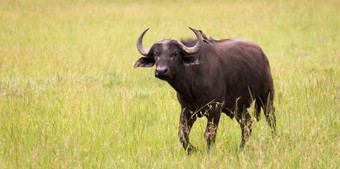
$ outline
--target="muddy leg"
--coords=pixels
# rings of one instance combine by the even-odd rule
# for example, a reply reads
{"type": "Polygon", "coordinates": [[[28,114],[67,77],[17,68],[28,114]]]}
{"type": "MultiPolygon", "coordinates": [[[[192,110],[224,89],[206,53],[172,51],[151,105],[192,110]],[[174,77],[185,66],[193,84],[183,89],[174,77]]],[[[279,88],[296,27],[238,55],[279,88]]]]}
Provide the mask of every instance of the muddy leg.
{"type": "Polygon", "coordinates": [[[216,136],[218,125],[220,118],[221,113],[219,105],[213,105],[210,109],[209,113],[207,116],[208,120],[204,135],[205,139],[206,140],[208,149],[210,149],[213,144],[214,144],[216,136]]]}
{"type": "Polygon", "coordinates": [[[265,110],[265,114],[266,120],[269,126],[271,127],[272,133],[275,137],[276,133],[276,122],[275,109],[272,105],[271,107],[267,107],[266,112],[265,110]]]}
{"type": "Polygon", "coordinates": [[[240,148],[243,148],[246,142],[251,134],[252,130],[252,122],[251,117],[247,111],[248,110],[243,110],[243,112],[239,114],[242,114],[238,116],[236,116],[236,118],[240,125],[242,132],[242,136],[240,146],[240,148]]]}
{"type": "Polygon", "coordinates": [[[255,114],[254,112],[256,120],[257,121],[261,120],[260,119],[260,115],[261,109],[262,104],[260,99],[256,99],[255,104],[255,114]]]}
{"type": "Polygon", "coordinates": [[[273,98],[270,94],[267,99],[267,101],[265,105],[266,105],[264,109],[264,113],[266,118],[266,120],[268,124],[271,128],[272,132],[275,137],[276,133],[276,122],[275,109],[273,105],[273,98]]]}
{"type": "Polygon", "coordinates": [[[190,113],[191,112],[184,109],[183,108],[180,115],[179,126],[179,131],[178,133],[180,141],[181,142],[183,147],[188,153],[189,155],[192,151],[196,151],[198,149],[196,148],[190,144],[189,139],[189,134],[192,127],[196,119],[196,117],[191,115],[190,113]]]}

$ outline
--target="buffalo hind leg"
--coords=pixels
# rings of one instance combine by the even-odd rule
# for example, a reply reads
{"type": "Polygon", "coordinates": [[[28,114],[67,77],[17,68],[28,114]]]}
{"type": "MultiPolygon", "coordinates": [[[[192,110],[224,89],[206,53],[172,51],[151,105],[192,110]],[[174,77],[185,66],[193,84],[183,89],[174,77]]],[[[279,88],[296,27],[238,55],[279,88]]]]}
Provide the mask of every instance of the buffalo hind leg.
{"type": "Polygon", "coordinates": [[[214,144],[216,136],[218,125],[220,118],[221,113],[220,108],[221,107],[217,104],[210,107],[209,113],[207,116],[208,120],[204,135],[205,139],[207,143],[208,150],[210,150],[211,146],[214,144]]]}
{"type": "Polygon", "coordinates": [[[256,99],[255,104],[255,112],[254,110],[255,114],[254,112],[256,120],[257,121],[259,121],[261,116],[261,110],[262,104],[260,99],[256,99]]]}
{"type": "Polygon", "coordinates": [[[191,145],[189,141],[189,137],[190,131],[196,119],[196,116],[191,115],[190,111],[189,111],[184,108],[183,108],[180,115],[179,126],[179,131],[178,133],[180,141],[181,142],[183,147],[188,153],[189,154],[194,151],[198,150],[197,148],[191,145]]]}
{"type": "Polygon", "coordinates": [[[265,104],[264,105],[266,106],[263,106],[264,113],[266,118],[266,120],[268,124],[271,128],[272,132],[275,137],[276,133],[276,122],[275,109],[273,105],[273,96],[270,94],[269,94],[265,104]]]}
{"type": "Polygon", "coordinates": [[[248,113],[246,109],[243,109],[243,112],[239,112],[237,116],[236,115],[236,119],[240,125],[242,133],[241,143],[240,144],[240,148],[242,148],[244,147],[246,142],[251,134],[252,130],[252,122],[250,114],[248,113]]]}

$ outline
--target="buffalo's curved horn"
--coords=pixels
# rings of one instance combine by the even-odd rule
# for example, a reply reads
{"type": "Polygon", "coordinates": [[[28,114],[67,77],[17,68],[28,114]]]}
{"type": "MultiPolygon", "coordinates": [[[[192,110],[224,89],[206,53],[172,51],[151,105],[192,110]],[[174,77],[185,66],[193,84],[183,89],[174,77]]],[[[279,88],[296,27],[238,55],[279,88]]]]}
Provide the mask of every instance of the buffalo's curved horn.
{"type": "Polygon", "coordinates": [[[143,45],[142,40],[143,42],[143,37],[145,34],[150,28],[148,28],[142,32],[138,38],[137,43],[137,48],[140,53],[145,56],[148,56],[149,54],[149,49],[146,49],[143,45]]]}
{"type": "Polygon", "coordinates": [[[188,47],[183,44],[179,41],[178,42],[180,45],[182,49],[186,54],[191,55],[189,54],[194,54],[199,51],[201,47],[203,42],[203,38],[201,34],[202,33],[199,33],[196,29],[189,27],[189,29],[191,29],[195,34],[197,38],[197,42],[195,46],[191,47],[188,47]]]}

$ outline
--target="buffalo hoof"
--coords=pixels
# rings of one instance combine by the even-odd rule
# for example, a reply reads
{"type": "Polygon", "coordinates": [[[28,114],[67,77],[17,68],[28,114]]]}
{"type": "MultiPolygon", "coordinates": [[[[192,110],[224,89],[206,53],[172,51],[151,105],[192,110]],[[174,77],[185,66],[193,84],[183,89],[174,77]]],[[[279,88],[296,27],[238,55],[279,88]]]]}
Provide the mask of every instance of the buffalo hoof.
{"type": "Polygon", "coordinates": [[[193,153],[200,151],[198,148],[191,145],[187,148],[187,152],[189,156],[190,155],[193,153]]]}

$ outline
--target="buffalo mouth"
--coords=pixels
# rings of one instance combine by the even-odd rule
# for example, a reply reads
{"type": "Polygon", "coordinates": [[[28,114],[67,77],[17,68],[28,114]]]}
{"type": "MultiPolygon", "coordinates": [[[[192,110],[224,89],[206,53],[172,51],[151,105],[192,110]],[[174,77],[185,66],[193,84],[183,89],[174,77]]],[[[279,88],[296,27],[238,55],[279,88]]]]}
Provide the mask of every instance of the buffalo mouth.
{"type": "Polygon", "coordinates": [[[170,75],[170,72],[167,66],[158,66],[160,67],[156,67],[155,72],[155,77],[159,78],[160,79],[165,80],[169,79],[170,75]]]}

